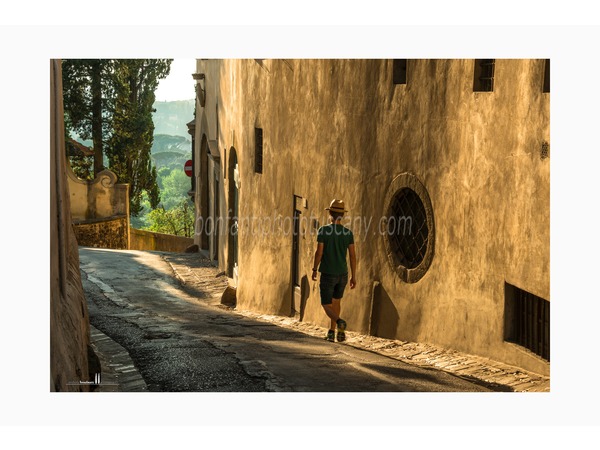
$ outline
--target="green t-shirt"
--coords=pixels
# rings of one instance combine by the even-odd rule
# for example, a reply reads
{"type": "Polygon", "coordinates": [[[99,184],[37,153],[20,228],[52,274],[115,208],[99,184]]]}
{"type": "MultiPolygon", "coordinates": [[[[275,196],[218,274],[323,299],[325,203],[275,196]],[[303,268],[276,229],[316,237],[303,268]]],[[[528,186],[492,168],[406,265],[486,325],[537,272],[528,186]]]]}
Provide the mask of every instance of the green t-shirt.
{"type": "Polygon", "coordinates": [[[317,243],[324,243],[323,255],[319,267],[319,272],[334,275],[342,275],[348,273],[348,268],[346,258],[347,250],[349,245],[354,243],[354,239],[352,231],[340,224],[331,224],[326,226],[322,226],[318,231],[317,238],[317,243]]]}

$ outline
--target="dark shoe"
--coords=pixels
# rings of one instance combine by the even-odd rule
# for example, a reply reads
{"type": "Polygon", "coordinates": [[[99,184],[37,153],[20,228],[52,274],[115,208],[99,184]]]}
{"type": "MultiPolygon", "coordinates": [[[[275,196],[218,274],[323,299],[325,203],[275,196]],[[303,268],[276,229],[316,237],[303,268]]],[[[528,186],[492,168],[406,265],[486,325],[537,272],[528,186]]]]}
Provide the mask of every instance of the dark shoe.
{"type": "Polygon", "coordinates": [[[326,340],[333,342],[334,342],[335,338],[335,335],[334,330],[329,330],[325,339],[326,340]]]}
{"type": "Polygon", "coordinates": [[[343,319],[339,318],[336,322],[337,323],[337,327],[339,331],[345,331],[347,324],[343,319]]]}
{"type": "Polygon", "coordinates": [[[342,342],[345,341],[345,332],[340,330],[338,330],[337,335],[337,340],[338,342],[342,342]]]}

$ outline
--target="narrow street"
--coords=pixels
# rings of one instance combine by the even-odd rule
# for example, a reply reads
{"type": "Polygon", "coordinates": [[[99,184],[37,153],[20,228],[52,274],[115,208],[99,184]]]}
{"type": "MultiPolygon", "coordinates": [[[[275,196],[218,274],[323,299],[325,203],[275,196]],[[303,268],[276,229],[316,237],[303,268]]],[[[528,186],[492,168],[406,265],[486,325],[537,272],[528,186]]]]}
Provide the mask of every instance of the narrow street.
{"type": "Polygon", "coordinates": [[[415,367],[390,358],[343,344],[334,343],[258,320],[251,319],[218,305],[217,298],[227,282],[223,275],[217,273],[217,269],[206,264],[206,270],[214,282],[201,291],[196,289],[194,297],[182,290],[169,264],[159,253],[80,248],[82,280],[88,303],[91,324],[126,349],[147,385],[149,391],[234,392],[302,391],[309,392],[363,392],[434,391],[459,392],[489,391],[484,387],[437,370],[415,367]]]}

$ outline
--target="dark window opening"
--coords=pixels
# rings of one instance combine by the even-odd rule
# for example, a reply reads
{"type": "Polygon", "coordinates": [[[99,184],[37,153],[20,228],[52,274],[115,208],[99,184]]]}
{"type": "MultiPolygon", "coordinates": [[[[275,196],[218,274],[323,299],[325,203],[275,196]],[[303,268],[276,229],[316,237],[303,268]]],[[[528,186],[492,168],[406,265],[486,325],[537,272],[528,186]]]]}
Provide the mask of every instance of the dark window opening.
{"type": "Polygon", "coordinates": [[[300,220],[301,212],[297,210],[294,210],[293,223],[294,226],[293,231],[292,254],[292,281],[294,286],[300,286],[301,277],[300,276],[300,220]]]}
{"type": "Polygon", "coordinates": [[[408,269],[412,269],[418,266],[424,259],[427,249],[429,231],[427,223],[427,218],[425,208],[422,201],[416,192],[409,188],[402,188],[395,196],[391,206],[392,215],[388,220],[388,231],[390,238],[391,247],[396,257],[397,262],[408,269]]]}
{"type": "Polygon", "coordinates": [[[407,59],[393,59],[393,84],[407,84],[407,59]]]}
{"type": "Polygon", "coordinates": [[[543,93],[549,93],[550,91],[550,59],[546,59],[545,62],[544,74],[543,87],[543,93]]]}
{"type": "Polygon", "coordinates": [[[263,132],[262,128],[255,128],[255,172],[263,174],[263,132]]]}
{"type": "Polygon", "coordinates": [[[550,361],[550,302],[544,299],[512,285],[505,283],[505,341],[514,343],[528,349],[545,360],[550,361]]]}
{"type": "Polygon", "coordinates": [[[541,146],[541,149],[540,156],[542,160],[547,159],[549,156],[550,147],[548,142],[544,141],[541,146]]]}
{"type": "Polygon", "coordinates": [[[476,92],[493,92],[494,84],[495,59],[475,59],[474,80],[474,85],[473,90],[476,92]]]}

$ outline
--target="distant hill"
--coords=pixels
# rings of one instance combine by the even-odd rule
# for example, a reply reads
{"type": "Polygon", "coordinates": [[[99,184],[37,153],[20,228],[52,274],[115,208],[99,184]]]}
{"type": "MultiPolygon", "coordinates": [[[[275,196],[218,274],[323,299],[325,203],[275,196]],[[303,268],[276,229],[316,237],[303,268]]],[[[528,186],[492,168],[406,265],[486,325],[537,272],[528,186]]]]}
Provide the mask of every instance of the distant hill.
{"type": "Polygon", "coordinates": [[[155,134],[151,151],[152,155],[159,153],[166,152],[187,153],[191,152],[191,141],[190,136],[186,137],[161,134],[155,134]]]}
{"type": "MultiPolygon", "coordinates": [[[[183,171],[184,162],[191,158],[191,138],[186,124],[193,120],[194,116],[195,100],[165,102],[155,102],[154,107],[156,111],[153,115],[153,120],[155,127],[154,134],[154,138],[151,150],[152,158],[157,168],[160,169],[165,167],[171,170],[175,169],[183,171]]],[[[83,141],[77,135],[73,135],[75,139],[87,146],[92,146],[93,142],[90,140],[83,141]]],[[[108,162],[105,157],[105,164],[108,168],[108,162]]]]}
{"type": "MultiPolygon", "coordinates": [[[[182,137],[186,139],[190,139],[190,135],[188,132],[187,124],[194,119],[195,100],[189,100],[166,102],[155,102],[153,106],[156,111],[152,116],[155,128],[154,131],[155,140],[157,135],[166,135],[182,137]]],[[[75,132],[71,137],[87,146],[92,146],[92,140],[87,140],[83,141],[75,132]]],[[[155,153],[154,146],[152,152],[155,153]]]]}
{"type": "Polygon", "coordinates": [[[183,172],[185,162],[191,158],[191,152],[187,154],[183,154],[174,152],[162,152],[151,155],[157,170],[167,167],[168,171],[166,172],[159,171],[158,175],[160,180],[163,175],[168,175],[169,172],[173,170],[178,170],[183,172]]]}
{"type": "Polygon", "coordinates": [[[172,170],[173,169],[183,170],[183,166],[186,160],[191,159],[191,140],[190,140],[180,136],[161,135],[155,135],[152,148],[152,158],[157,168],[167,167],[172,170]]]}
{"type": "Polygon", "coordinates": [[[195,107],[195,99],[188,100],[164,102],[156,101],[153,106],[156,111],[153,115],[153,119],[155,127],[154,136],[161,134],[175,136],[190,137],[188,132],[187,123],[193,120],[195,107]]]}
{"type": "MultiPolygon", "coordinates": [[[[194,119],[195,99],[189,100],[165,102],[155,102],[154,107],[156,111],[153,115],[153,121],[155,126],[153,143],[151,151],[153,160],[158,170],[165,168],[171,170],[178,170],[183,171],[184,163],[191,158],[191,137],[188,131],[187,124],[194,119]]],[[[160,171],[159,178],[168,174],[168,172],[160,171]]]]}

